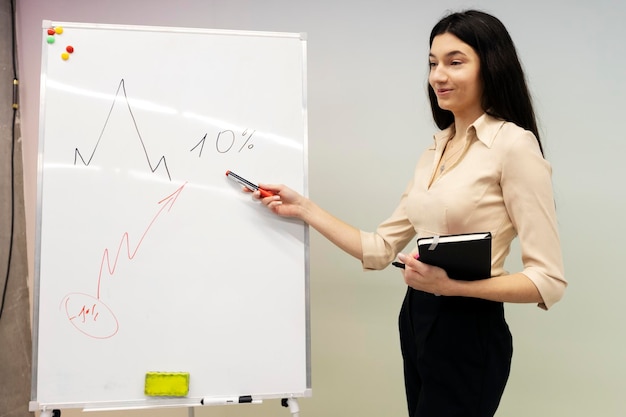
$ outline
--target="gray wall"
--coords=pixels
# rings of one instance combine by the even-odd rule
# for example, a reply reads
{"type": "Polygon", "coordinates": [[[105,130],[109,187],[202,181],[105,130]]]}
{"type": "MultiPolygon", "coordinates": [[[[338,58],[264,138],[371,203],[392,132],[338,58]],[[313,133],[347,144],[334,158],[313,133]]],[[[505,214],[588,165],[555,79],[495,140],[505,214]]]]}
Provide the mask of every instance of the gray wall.
{"type": "MultiPolygon", "coordinates": [[[[20,0],[18,7],[22,101],[25,193],[30,266],[34,265],[40,51],[40,31],[42,19],[96,23],[139,24],[308,33],[310,196],[321,205],[360,228],[371,230],[390,213],[412,172],[419,153],[430,143],[435,127],[431,121],[425,91],[428,46],[426,41],[431,27],[447,9],[477,7],[496,14],[510,30],[526,68],[539,115],[546,153],[554,168],[554,182],[567,277],[571,283],[564,300],[547,313],[531,305],[507,305],[507,314],[514,337],[515,355],[511,378],[498,415],[510,417],[533,415],[620,416],[626,408],[622,378],[626,373],[623,294],[626,287],[622,272],[625,197],[623,156],[626,145],[622,125],[626,84],[623,77],[626,3],[614,0],[578,1],[552,0],[444,1],[436,2],[371,0],[367,1],[221,0],[146,1],[20,0]]],[[[402,416],[405,412],[396,319],[405,287],[397,270],[363,273],[358,262],[336,249],[314,232],[311,241],[312,353],[313,398],[301,400],[302,416],[402,416]]],[[[264,416],[289,414],[272,401],[260,406],[196,410],[199,416],[264,416]]],[[[513,272],[520,267],[516,248],[507,267],[513,272]]],[[[185,410],[167,410],[167,415],[185,415],[185,410]]]]}

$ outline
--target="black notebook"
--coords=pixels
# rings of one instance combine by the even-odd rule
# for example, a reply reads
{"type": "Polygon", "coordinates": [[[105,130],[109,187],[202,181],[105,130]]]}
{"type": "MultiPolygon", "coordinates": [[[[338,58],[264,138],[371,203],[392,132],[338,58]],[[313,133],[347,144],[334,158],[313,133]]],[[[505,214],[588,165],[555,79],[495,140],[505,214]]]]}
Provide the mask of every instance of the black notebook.
{"type": "Polygon", "coordinates": [[[489,278],[491,273],[491,232],[451,235],[445,235],[418,239],[419,261],[443,268],[450,278],[461,280],[475,280],[489,278]]]}

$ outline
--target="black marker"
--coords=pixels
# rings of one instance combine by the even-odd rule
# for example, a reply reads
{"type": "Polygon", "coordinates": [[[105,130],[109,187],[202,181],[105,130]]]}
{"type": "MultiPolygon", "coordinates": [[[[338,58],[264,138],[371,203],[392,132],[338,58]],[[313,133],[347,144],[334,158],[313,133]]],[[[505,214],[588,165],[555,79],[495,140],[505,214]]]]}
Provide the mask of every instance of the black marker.
{"type": "MultiPolygon", "coordinates": [[[[393,263],[392,261],[392,265],[398,268],[405,269],[405,264],[401,262],[394,261],[393,263]]],[[[415,260],[419,259],[419,254],[416,254],[414,257],[415,260]]]]}
{"type": "Polygon", "coordinates": [[[252,191],[259,191],[262,198],[263,197],[269,197],[275,195],[271,191],[265,190],[259,187],[255,184],[232,172],[231,170],[226,171],[226,176],[230,178],[239,183],[248,189],[252,191]]]}

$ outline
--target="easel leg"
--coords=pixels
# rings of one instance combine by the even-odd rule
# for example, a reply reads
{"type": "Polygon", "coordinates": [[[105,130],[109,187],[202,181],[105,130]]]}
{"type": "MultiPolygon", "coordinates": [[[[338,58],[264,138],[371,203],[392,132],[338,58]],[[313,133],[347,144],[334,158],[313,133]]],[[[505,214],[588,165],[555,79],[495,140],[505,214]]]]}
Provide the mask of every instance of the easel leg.
{"type": "Polygon", "coordinates": [[[299,406],[296,398],[289,398],[287,401],[289,408],[290,411],[293,417],[299,417],[299,406]]]}
{"type": "Polygon", "coordinates": [[[189,407],[188,410],[188,417],[194,417],[195,415],[195,408],[193,407],[189,407]]]}

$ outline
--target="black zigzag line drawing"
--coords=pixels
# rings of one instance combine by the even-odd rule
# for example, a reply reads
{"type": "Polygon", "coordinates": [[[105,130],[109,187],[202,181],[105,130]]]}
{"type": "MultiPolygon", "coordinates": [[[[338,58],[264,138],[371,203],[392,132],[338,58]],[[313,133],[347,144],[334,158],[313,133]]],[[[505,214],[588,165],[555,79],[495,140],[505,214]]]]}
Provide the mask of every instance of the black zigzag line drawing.
{"type": "Polygon", "coordinates": [[[152,173],[154,173],[162,163],[167,174],[170,181],[171,181],[171,176],[168,168],[166,159],[164,155],[162,155],[154,167],[151,161],[147,149],[141,134],[131,107],[130,105],[125,87],[125,83],[124,79],[121,79],[116,92],[113,102],[109,111],[103,127],[96,143],[89,157],[86,162],[78,148],[75,148],[74,163],[75,166],[79,158],[85,166],[89,166],[97,150],[103,135],[106,130],[108,122],[116,103],[120,91],[122,92],[130,115],[132,119],[134,127],[141,145],[148,164],[152,173]]]}

